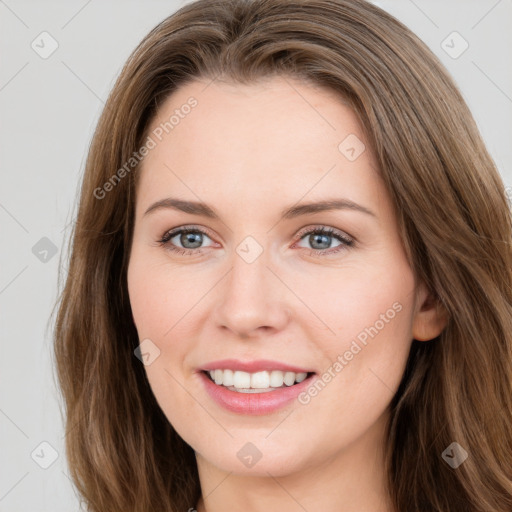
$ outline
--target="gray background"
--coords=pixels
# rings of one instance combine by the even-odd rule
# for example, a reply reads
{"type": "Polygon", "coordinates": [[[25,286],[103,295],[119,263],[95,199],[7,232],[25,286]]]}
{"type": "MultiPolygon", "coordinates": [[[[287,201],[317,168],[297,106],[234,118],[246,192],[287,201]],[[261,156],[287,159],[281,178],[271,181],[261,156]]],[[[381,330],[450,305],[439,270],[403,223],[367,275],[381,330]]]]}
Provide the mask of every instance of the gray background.
{"type": "MultiPolygon", "coordinates": [[[[57,276],[60,259],[65,270],[65,246],[74,214],[78,188],[93,130],[108,93],[126,58],[151,28],[186,2],[178,1],[132,1],[122,0],[57,1],[0,0],[0,38],[2,50],[2,64],[0,70],[0,149],[1,153],[0,218],[1,233],[0,272],[1,353],[0,364],[1,393],[0,398],[0,512],[79,511],[79,502],[73,490],[65,460],[63,425],[51,356],[52,327],[48,320],[57,295],[57,276]],[[40,53],[51,50],[52,39],[59,45],[54,53],[43,59],[40,53]],[[44,30],[52,36],[39,36],[44,30]]],[[[448,68],[462,90],[506,185],[512,185],[511,154],[512,115],[512,68],[510,56],[512,45],[512,0],[379,0],[374,2],[400,19],[424,40],[448,68]]]]}

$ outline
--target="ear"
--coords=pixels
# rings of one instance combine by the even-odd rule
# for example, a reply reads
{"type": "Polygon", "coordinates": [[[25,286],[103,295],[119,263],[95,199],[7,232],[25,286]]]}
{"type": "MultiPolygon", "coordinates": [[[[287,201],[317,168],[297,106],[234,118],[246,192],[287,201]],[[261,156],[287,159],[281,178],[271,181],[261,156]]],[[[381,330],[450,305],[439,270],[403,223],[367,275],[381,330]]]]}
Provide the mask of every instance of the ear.
{"type": "Polygon", "coordinates": [[[415,312],[412,325],[412,334],[413,338],[419,341],[428,341],[437,337],[445,329],[448,319],[448,315],[446,311],[435,297],[427,288],[422,281],[418,288],[415,304],[415,312]]]}

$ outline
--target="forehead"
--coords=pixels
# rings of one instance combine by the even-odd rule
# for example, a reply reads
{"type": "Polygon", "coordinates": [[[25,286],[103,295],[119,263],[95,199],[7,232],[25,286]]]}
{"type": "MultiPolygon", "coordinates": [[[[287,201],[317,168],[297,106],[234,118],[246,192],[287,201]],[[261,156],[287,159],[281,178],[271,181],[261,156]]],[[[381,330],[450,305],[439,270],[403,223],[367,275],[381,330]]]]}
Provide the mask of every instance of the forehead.
{"type": "Polygon", "coordinates": [[[345,134],[361,132],[359,124],[350,108],[334,92],[286,77],[274,77],[243,85],[221,81],[195,81],[182,86],[172,93],[160,107],[150,126],[150,131],[160,130],[161,136],[176,145],[193,136],[210,150],[230,148],[232,153],[242,141],[252,149],[259,143],[280,148],[280,153],[293,148],[296,152],[320,145],[334,145],[335,149],[340,138],[345,134]]]}
{"type": "Polygon", "coordinates": [[[163,195],[168,189],[177,190],[188,196],[192,192],[210,196],[221,189],[245,200],[254,195],[275,194],[276,189],[296,200],[305,193],[343,187],[348,193],[357,194],[354,188],[368,187],[375,178],[376,165],[355,114],[334,92],[286,77],[275,77],[244,85],[218,81],[195,81],[182,86],[166,99],[149,127],[149,133],[156,144],[143,161],[140,187],[142,194],[163,195]],[[347,146],[353,146],[357,152],[364,150],[356,160],[347,157],[347,146]]]}

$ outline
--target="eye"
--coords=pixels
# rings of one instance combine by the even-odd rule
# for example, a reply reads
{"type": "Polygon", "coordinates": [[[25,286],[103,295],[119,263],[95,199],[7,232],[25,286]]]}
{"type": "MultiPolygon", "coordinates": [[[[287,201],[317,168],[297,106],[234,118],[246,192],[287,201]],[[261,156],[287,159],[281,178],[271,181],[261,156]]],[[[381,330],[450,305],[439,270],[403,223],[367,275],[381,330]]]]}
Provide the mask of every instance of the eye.
{"type": "MultiPolygon", "coordinates": [[[[303,229],[298,235],[300,242],[307,237],[307,241],[312,245],[312,249],[305,248],[311,255],[320,256],[326,254],[330,255],[346,249],[354,245],[354,240],[347,235],[332,228],[328,228],[324,226],[303,229]],[[333,248],[329,248],[333,240],[337,240],[340,244],[333,248]]],[[[211,241],[209,234],[202,228],[195,226],[189,226],[171,230],[165,233],[158,242],[168,250],[181,255],[194,255],[201,254],[206,247],[211,247],[212,245],[202,247],[205,237],[211,241]]]]}
{"type": "Polygon", "coordinates": [[[189,227],[176,229],[166,232],[158,242],[169,250],[182,255],[200,254],[204,247],[201,247],[205,237],[211,240],[206,231],[198,227],[190,226],[189,227]],[[173,239],[177,239],[174,242],[173,239]]]}
{"type": "Polygon", "coordinates": [[[347,235],[332,228],[328,228],[324,226],[309,228],[305,231],[301,231],[298,235],[301,242],[304,238],[312,247],[309,251],[311,255],[316,255],[333,254],[346,249],[354,245],[354,240],[347,235]],[[329,248],[334,238],[340,244],[333,248],[329,248]]]}

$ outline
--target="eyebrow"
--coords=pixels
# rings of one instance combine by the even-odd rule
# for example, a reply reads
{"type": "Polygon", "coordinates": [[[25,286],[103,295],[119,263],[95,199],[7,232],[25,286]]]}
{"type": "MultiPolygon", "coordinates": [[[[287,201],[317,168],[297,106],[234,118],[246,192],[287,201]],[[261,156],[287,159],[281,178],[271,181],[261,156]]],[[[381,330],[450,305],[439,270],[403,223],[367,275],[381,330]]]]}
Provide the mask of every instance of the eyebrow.
{"type": "MultiPolygon", "coordinates": [[[[281,218],[289,220],[300,216],[327,211],[340,210],[351,210],[356,211],[370,215],[376,218],[375,213],[369,209],[350,200],[342,198],[334,198],[321,201],[294,205],[285,209],[281,213],[281,218]]],[[[211,219],[220,220],[220,216],[215,211],[212,207],[205,203],[178,199],[174,198],[165,198],[154,203],[148,208],[144,214],[145,216],[152,212],[163,209],[172,209],[187,213],[206,217],[211,219]]]]}

